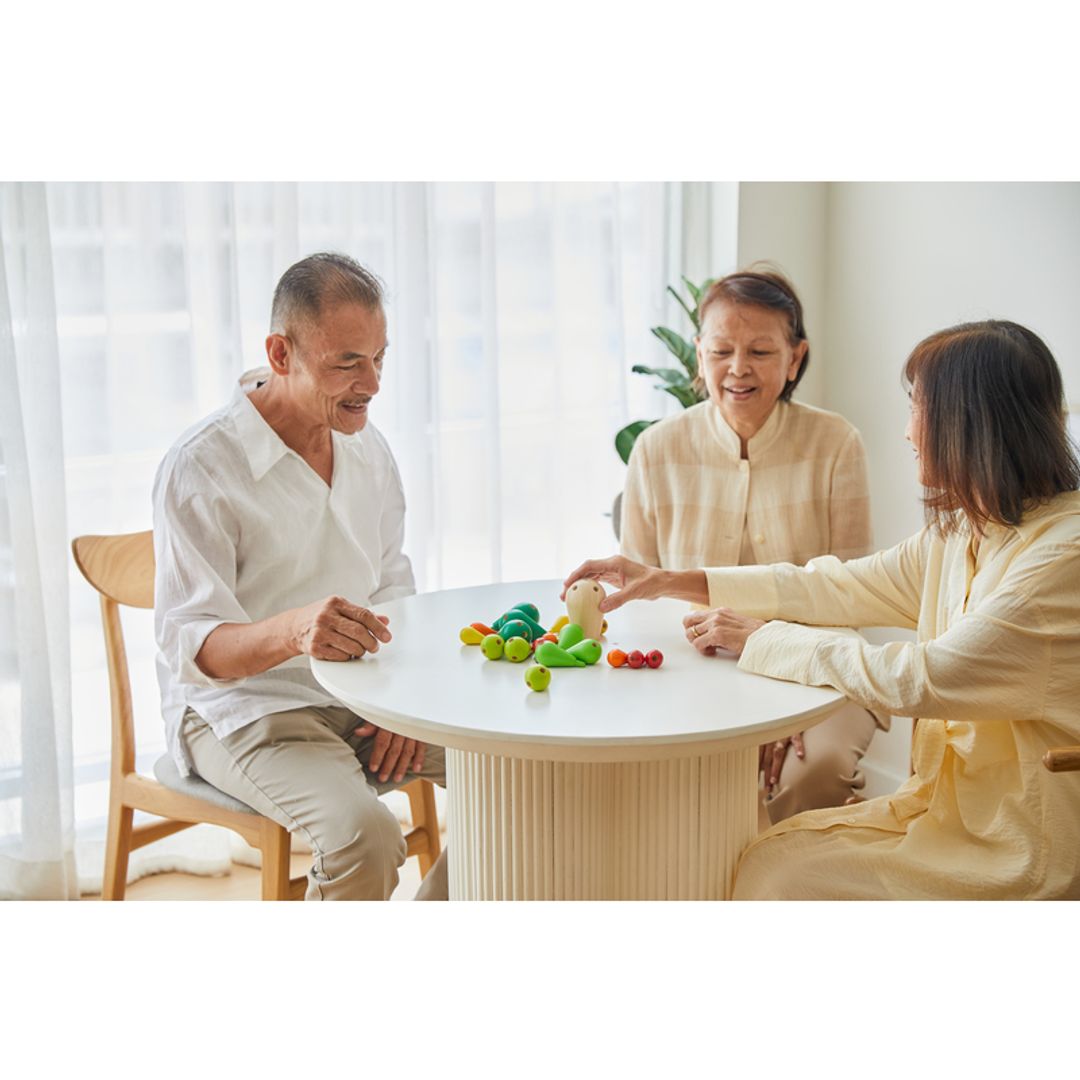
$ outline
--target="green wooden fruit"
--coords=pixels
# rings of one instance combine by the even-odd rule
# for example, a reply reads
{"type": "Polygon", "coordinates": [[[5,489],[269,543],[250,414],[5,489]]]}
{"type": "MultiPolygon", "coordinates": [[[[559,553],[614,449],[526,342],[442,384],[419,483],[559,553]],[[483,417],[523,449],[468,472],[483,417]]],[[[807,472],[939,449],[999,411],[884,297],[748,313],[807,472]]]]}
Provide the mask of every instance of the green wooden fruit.
{"type": "Polygon", "coordinates": [[[556,644],[547,641],[540,643],[535,652],[536,663],[552,667],[581,667],[586,666],[585,661],[574,656],[556,644]]]}
{"type": "Polygon", "coordinates": [[[528,658],[532,653],[530,642],[523,637],[519,636],[514,636],[509,638],[505,641],[504,652],[505,657],[510,661],[516,663],[520,662],[528,658]]]}
{"type": "Polygon", "coordinates": [[[514,605],[514,609],[522,612],[535,622],[539,623],[539,612],[537,607],[531,603],[519,603],[514,605]]]}
{"type": "Polygon", "coordinates": [[[558,638],[558,643],[561,648],[569,649],[576,645],[584,639],[584,633],[580,625],[573,623],[567,623],[559,633],[558,638]]]}
{"type": "Polygon", "coordinates": [[[548,668],[540,665],[532,665],[525,671],[525,681],[530,688],[535,691],[545,691],[550,684],[551,680],[551,673],[548,668]]]}
{"type": "Polygon", "coordinates": [[[499,633],[507,640],[514,637],[519,637],[524,638],[530,643],[534,640],[536,636],[531,625],[522,619],[511,619],[503,623],[499,629],[499,633]]]}
{"type": "Polygon", "coordinates": [[[602,654],[602,647],[599,642],[594,639],[584,639],[567,650],[569,654],[583,661],[589,665],[595,664],[599,659],[602,654]]]}
{"type": "Polygon", "coordinates": [[[498,634],[491,634],[484,637],[480,647],[485,656],[490,660],[498,660],[503,656],[504,648],[504,638],[498,634]]]}

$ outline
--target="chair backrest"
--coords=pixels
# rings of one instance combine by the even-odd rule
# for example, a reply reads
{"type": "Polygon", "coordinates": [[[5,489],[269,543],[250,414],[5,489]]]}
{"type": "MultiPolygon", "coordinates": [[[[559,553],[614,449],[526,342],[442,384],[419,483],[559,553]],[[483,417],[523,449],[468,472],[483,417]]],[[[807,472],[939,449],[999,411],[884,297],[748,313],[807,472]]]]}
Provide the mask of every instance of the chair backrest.
{"type": "Polygon", "coordinates": [[[154,559],[152,531],[108,536],[81,536],[72,541],[73,555],[79,570],[99,594],[109,676],[112,723],[112,768],[114,775],[122,776],[134,772],[135,750],[132,699],[126,654],[118,605],[152,609],[154,598],[154,559]]]}
{"type": "Polygon", "coordinates": [[[155,567],[152,536],[152,530],[142,532],[107,536],[84,536],[76,538],[72,544],[75,561],[86,580],[101,594],[121,604],[139,608],[152,608],[154,599],[154,577],[155,567]]]}

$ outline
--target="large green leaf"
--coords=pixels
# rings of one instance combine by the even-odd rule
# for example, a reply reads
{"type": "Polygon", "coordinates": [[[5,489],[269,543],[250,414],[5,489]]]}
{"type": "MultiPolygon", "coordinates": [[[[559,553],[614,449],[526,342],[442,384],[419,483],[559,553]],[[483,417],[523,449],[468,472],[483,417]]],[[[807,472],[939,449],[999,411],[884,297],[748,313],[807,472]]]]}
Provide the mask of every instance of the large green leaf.
{"type": "Polygon", "coordinates": [[[619,431],[615,437],[615,447],[625,465],[628,463],[631,451],[639,434],[657,421],[639,420],[631,423],[619,431]]]}
{"type": "Polygon", "coordinates": [[[667,386],[662,388],[668,393],[675,397],[682,404],[683,408],[688,408],[699,403],[702,400],[691,386],[667,386]]]}
{"type": "Polygon", "coordinates": [[[689,385],[689,379],[683,370],[672,368],[654,368],[644,365],[637,364],[632,366],[632,372],[652,375],[662,379],[665,383],[680,386],[689,385]]]}
{"type": "Polygon", "coordinates": [[[682,297],[673,287],[669,285],[666,290],[672,295],[682,308],[689,318],[695,329],[699,329],[699,326],[696,311],[688,306],[682,297]]]}
{"type": "Polygon", "coordinates": [[[678,334],[665,327],[654,327],[651,332],[665,344],[668,349],[681,363],[691,379],[697,375],[697,361],[695,347],[678,334]]]}

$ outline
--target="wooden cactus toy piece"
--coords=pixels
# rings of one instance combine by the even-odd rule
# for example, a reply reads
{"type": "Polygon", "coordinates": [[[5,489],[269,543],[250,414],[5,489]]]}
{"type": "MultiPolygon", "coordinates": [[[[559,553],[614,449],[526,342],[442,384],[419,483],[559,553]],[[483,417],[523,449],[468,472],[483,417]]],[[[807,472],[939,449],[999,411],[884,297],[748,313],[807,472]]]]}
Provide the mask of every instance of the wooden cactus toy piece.
{"type": "Polygon", "coordinates": [[[549,642],[543,642],[536,648],[534,656],[537,663],[548,667],[586,667],[586,661],[573,655],[556,644],[549,642]]]}
{"type": "Polygon", "coordinates": [[[582,579],[570,586],[566,594],[566,606],[570,622],[578,624],[582,629],[585,638],[597,639],[602,635],[603,615],[599,610],[599,605],[606,595],[605,591],[597,581],[582,579]]]}
{"type": "Polygon", "coordinates": [[[559,632],[557,641],[560,647],[568,650],[586,638],[581,626],[575,623],[567,623],[559,632]]]}

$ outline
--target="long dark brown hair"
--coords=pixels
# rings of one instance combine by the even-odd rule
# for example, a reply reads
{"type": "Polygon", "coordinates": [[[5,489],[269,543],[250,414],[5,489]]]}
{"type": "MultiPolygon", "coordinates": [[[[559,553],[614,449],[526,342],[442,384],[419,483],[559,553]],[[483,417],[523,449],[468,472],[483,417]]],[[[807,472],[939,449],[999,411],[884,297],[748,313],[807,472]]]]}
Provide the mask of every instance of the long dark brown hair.
{"type": "Polygon", "coordinates": [[[923,462],[926,491],[923,497],[927,520],[943,536],[959,527],[958,510],[980,531],[989,522],[1016,526],[1026,511],[1060,493],[1080,487],[1080,463],[1067,431],[1063,384],[1058,365],[1044,342],[1032,331],[1011,321],[990,320],[963,324],[937,332],[918,344],[904,365],[903,378],[921,415],[921,444],[917,449],[923,462]]]}
{"type": "MultiPolygon", "coordinates": [[[[756,264],[754,268],[730,274],[713,282],[702,297],[698,307],[699,323],[703,325],[707,309],[715,303],[725,301],[739,305],[755,306],[779,312],[787,318],[789,343],[794,347],[807,340],[802,304],[793,286],[786,277],[767,264],[756,264]]],[[[808,346],[799,369],[794,379],[786,383],[778,399],[788,402],[806,370],[811,357],[808,346]]],[[[700,394],[704,392],[704,382],[700,370],[693,384],[700,394]]]]}

